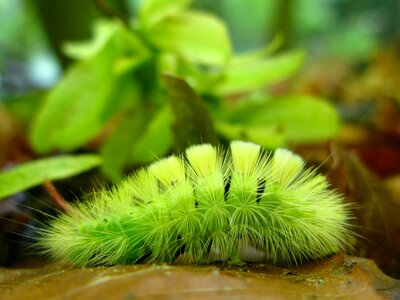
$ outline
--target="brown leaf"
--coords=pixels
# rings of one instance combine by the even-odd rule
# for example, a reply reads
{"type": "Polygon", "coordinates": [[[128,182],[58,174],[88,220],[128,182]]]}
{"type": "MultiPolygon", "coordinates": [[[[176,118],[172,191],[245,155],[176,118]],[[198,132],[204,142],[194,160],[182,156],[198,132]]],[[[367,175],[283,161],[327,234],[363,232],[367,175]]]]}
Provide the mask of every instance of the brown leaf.
{"type": "Polygon", "coordinates": [[[400,277],[400,220],[399,216],[400,208],[400,203],[396,202],[392,196],[379,179],[366,169],[355,155],[347,153],[342,150],[337,149],[332,154],[335,162],[331,170],[331,177],[335,186],[340,188],[349,198],[354,203],[355,229],[360,236],[359,243],[357,246],[357,255],[374,259],[383,271],[392,276],[400,277]]]}
{"type": "Polygon", "coordinates": [[[156,265],[138,265],[73,269],[65,269],[53,265],[38,269],[0,270],[0,299],[24,299],[138,299],[299,299],[381,299],[394,298],[400,296],[400,281],[388,277],[381,272],[371,260],[337,255],[323,261],[308,264],[290,269],[261,265],[248,264],[242,267],[214,266],[178,266],[156,265]]]}
{"type": "Polygon", "coordinates": [[[212,120],[206,106],[192,88],[183,80],[170,75],[164,75],[163,77],[166,87],[175,119],[173,126],[173,130],[175,139],[175,150],[180,151],[184,150],[186,147],[194,144],[208,142],[208,143],[217,144],[218,140],[214,129],[212,120]]]}

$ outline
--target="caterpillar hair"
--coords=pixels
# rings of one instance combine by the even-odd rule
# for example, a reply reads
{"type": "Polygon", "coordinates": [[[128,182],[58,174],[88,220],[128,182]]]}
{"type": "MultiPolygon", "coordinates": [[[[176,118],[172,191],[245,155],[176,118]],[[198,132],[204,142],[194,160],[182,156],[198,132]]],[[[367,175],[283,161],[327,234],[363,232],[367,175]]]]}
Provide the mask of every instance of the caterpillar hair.
{"type": "Polygon", "coordinates": [[[263,152],[260,146],[251,142],[233,141],[228,152],[207,144],[196,145],[188,148],[184,155],[160,159],[146,168],[141,169],[110,190],[102,190],[94,194],[89,201],[71,205],[67,212],[53,219],[48,226],[39,230],[41,236],[38,245],[44,253],[54,259],[72,262],[79,266],[130,264],[143,262],[172,263],[177,261],[189,264],[205,264],[228,261],[232,263],[247,262],[265,262],[274,264],[295,265],[308,260],[317,260],[339,251],[347,251],[355,240],[349,224],[350,212],[341,195],[329,188],[328,178],[306,167],[304,160],[299,156],[286,149],[277,149],[270,156],[263,152]]]}

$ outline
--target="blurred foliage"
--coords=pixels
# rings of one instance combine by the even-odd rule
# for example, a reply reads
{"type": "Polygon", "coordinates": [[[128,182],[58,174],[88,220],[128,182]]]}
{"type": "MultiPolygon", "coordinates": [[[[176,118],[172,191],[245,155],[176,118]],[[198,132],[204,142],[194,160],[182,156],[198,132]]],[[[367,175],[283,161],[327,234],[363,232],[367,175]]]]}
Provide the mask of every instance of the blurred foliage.
{"type": "MultiPolygon", "coordinates": [[[[204,141],[214,142],[235,139],[251,140],[271,149],[288,145],[326,141],[338,132],[340,120],[333,106],[326,99],[287,92],[277,96],[267,88],[285,81],[297,72],[303,64],[306,51],[299,49],[285,50],[296,41],[311,40],[318,34],[319,45],[330,49],[331,53],[360,58],[369,53],[377,41],[373,30],[383,32],[396,31],[396,27],[388,21],[378,26],[376,20],[396,4],[391,1],[382,6],[380,11],[372,11],[372,2],[368,1],[361,6],[347,1],[281,1],[222,1],[218,2],[181,0],[172,2],[166,0],[120,1],[97,0],[92,2],[48,6],[43,0],[36,0],[32,5],[44,26],[50,44],[64,66],[69,65],[64,75],[52,89],[2,101],[6,111],[28,134],[28,147],[38,156],[87,151],[96,152],[103,157],[102,171],[110,180],[120,180],[127,169],[147,163],[170,152],[184,149],[187,145],[204,141]],[[79,8],[82,17],[65,19],[64,11],[79,8]],[[92,39],[64,43],[65,40],[87,37],[90,24],[92,28],[92,39]],[[236,22],[251,16],[253,22],[236,22]],[[348,12],[363,7],[356,16],[348,12]],[[215,14],[204,12],[195,8],[207,9],[215,14]],[[57,27],[50,26],[57,19],[57,27]],[[237,54],[234,49],[243,50],[237,54]],[[106,18],[98,18],[102,13],[106,18]]],[[[31,10],[30,17],[23,22],[4,22],[10,35],[17,33],[29,43],[32,39],[43,40],[31,10]],[[15,29],[33,24],[34,35],[15,29]]],[[[0,40],[11,49],[16,47],[8,35],[0,40]]],[[[2,8],[16,7],[0,2],[2,8]]],[[[309,52],[313,55],[322,49],[317,48],[309,52]]]]}
{"type": "Polygon", "coordinates": [[[35,88],[47,87],[55,82],[59,70],[57,64],[46,43],[46,38],[30,2],[0,0],[0,98],[13,97],[23,94],[35,88]]]}
{"type": "MultiPolygon", "coordinates": [[[[193,0],[193,7],[209,11],[224,20],[228,26],[235,50],[243,51],[251,50],[262,46],[279,34],[285,37],[284,42],[286,46],[301,46],[309,50],[313,58],[332,54],[351,58],[357,61],[364,60],[374,47],[383,41],[398,39],[400,31],[398,0],[375,1],[327,0],[316,1],[310,0],[293,1],[235,0],[193,0]]],[[[86,1],[72,0],[68,2],[39,0],[30,1],[26,0],[0,0],[0,85],[0,98],[22,93],[35,87],[49,87],[57,80],[60,70],[55,58],[65,67],[72,61],[62,50],[64,41],[89,38],[91,24],[102,15],[110,18],[117,17],[126,22],[137,16],[142,0],[92,0],[86,1]]],[[[159,6],[161,2],[154,4],[159,6]]],[[[161,5],[159,10],[163,11],[161,5]]]]}
{"type": "MultiPolygon", "coordinates": [[[[28,145],[37,156],[88,151],[99,153],[103,157],[102,171],[111,180],[120,180],[128,168],[139,166],[171,152],[184,149],[187,145],[203,141],[214,142],[235,139],[251,140],[271,149],[288,145],[326,141],[338,132],[340,120],[333,106],[326,99],[287,92],[277,96],[267,88],[286,80],[296,73],[303,64],[306,51],[299,49],[288,50],[293,43],[306,45],[301,40],[312,40],[318,34],[319,46],[329,48],[332,53],[361,57],[365,56],[377,42],[374,30],[382,32],[397,31],[389,20],[378,26],[376,20],[396,4],[391,0],[381,7],[381,11],[372,11],[373,5],[370,0],[362,5],[344,1],[277,1],[241,0],[219,2],[182,0],[170,2],[166,0],[120,1],[97,0],[92,2],[49,6],[43,0],[36,0],[32,5],[44,26],[50,44],[63,64],[68,67],[59,82],[50,90],[3,101],[6,110],[28,133],[28,145]],[[64,11],[78,8],[82,17],[65,19],[64,11]],[[87,37],[90,24],[92,28],[92,39],[62,43],[66,40],[87,37]],[[253,22],[236,22],[251,16],[253,22]],[[348,12],[361,7],[357,15],[348,12]],[[207,9],[215,14],[204,12],[195,8],[207,9]],[[51,26],[57,17],[57,27],[51,26]],[[98,18],[101,13],[107,18],[98,18]],[[234,49],[243,50],[237,54],[234,49]]],[[[40,37],[37,29],[33,35],[18,31],[28,40],[40,37]]],[[[17,32],[15,28],[8,24],[10,33],[17,32]]],[[[317,48],[309,52],[313,55],[322,49],[317,48]]],[[[25,20],[25,25],[17,22],[15,26],[30,26],[25,20]]],[[[4,37],[4,43],[9,43],[10,38],[4,37]]],[[[30,23],[35,24],[33,13],[30,23]]],[[[0,2],[5,9],[10,6],[0,2]]]]}
{"type": "Polygon", "coordinates": [[[101,161],[99,156],[88,154],[81,154],[83,155],[69,156],[62,156],[36,160],[35,161],[26,163],[17,168],[12,169],[5,172],[0,173],[0,198],[11,195],[17,192],[39,184],[47,180],[53,180],[65,178],[83,172],[100,164],[101,161]],[[36,174],[33,177],[32,174],[36,174]]]}
{"type": "MultiPolygon", "coordinates": [[[[293,143],[321,141],[331,137],[337,132],[339,120],[336,112],[326,100],[297,95],[280,97],[270,95],[264,87],[279,82],[293,75],[301,66],[304,58],[304,50],[292,50],[272,56],[281,43],[281,38],[275,39],[269,46],[246,53],[234,54],[226,26],[219,18],[207,13],[190,9],[191,1],[146,0],[140,6],[135,19],[128,24],[122,18],[102,19],[94,23],[92,40],[72,42],[65,45],[64,52],[77,61],[70,66],[56,86],[36,99],[42,103],[37,108],[34,118],[24,121],[29,124],[29,144],[38,155],[50,155],[56,151],[74,152],[86,149],[100,153],[104,162],[102,169],[105,175],[114,180],[121,179],[127,167],[141,165],[176,150],[182,150],[190,144],[205,142],[217,143],[218,138],[251,140],[271,149],[293,143]]],[[[4,106],[14,115],[27,117],[23,107],[32,104],[32,96],[18,99],[19,105],[15,105],[16,100],[6,101],[4,106]]],[[[33,172],[21,164],[18,172],[33,172]]],[[[38,173],[36,183],[40,183],[44,177],[38,173]]],[[[53,169],[43,161],[43,168],[53,169]]]]}
{"type": "MultiPolygon", "coordinates": [[[[270,40],[278,33],[285,36],[285,45],[290,46],[294,45],[306,47],[314,57],[334,55],[360,61],[365,60],[374,48],[383,41],[394,38],[399,40],[400,26],[398,21],[400,11],[398,0],[377,1],[373,0],[358,1],[344,0],[323,0],[319,1],[309,0],[296,1],[292,0],[267,1],[259,0],[220,0],[215,6],[211,6],[211,10],[222,17],[227,23],[230,29],[235,48],[242,51],[262,46],[265,42],[270,40]],[[241,20],[252,20],[245,22],[241,20]]],[[[199,0],[198,4],[204,1],[199,0]]]]}

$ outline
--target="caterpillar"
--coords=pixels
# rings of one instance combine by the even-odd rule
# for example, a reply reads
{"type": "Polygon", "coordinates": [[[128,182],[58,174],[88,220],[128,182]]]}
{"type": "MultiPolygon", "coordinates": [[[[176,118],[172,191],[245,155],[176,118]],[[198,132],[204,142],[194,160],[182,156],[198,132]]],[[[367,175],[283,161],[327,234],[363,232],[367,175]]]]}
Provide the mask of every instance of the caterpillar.
{"type": "Polygon", "coordinates": [[[78,266],[87,266],[142,263],[165,263],[206,264],[220,262],[236,264],[247,262],[265,262],[274,264],[295,265],[311,260],[321,259],[336,252],[348,250],[352,245],[354,237],[349,225],[350,211],[342,196],[330,188],[326,177],[305,166],[305,161],[299,156],[286,149],[281,148],[268,155],[259,145],[249,142],[233,141],[226,152],[209,144],[194,145],[186,149],[185,154],[163,158],[127,177],[123,182],[108,190],[102,190],[94,194],[89,201],[73,204],[67,212],[51,220],[47,227],[41,229],[38,245],[50,258],[72,262],[78,266]]]}

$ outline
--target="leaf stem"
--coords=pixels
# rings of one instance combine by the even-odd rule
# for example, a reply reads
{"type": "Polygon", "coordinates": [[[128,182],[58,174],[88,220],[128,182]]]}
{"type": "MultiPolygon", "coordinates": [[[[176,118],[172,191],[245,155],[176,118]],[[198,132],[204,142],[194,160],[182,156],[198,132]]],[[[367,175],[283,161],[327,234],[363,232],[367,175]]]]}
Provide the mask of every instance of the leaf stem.
{"type": "Polygon", "coordinates": [[[67,201],[64,198],[57,190],[50,180],[46,179],[45,179],[43,183],[43,185],[46,191],[50,196],[51,198],[55,203],[61,210],[63,212],[68,212],[70,209],[71,208],[67,201]]]}

